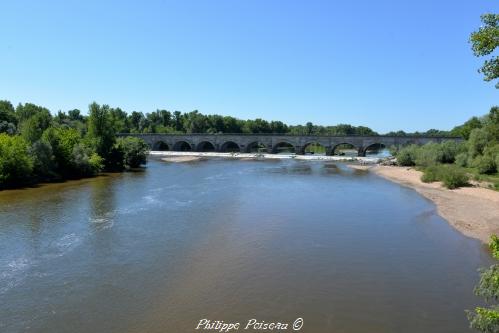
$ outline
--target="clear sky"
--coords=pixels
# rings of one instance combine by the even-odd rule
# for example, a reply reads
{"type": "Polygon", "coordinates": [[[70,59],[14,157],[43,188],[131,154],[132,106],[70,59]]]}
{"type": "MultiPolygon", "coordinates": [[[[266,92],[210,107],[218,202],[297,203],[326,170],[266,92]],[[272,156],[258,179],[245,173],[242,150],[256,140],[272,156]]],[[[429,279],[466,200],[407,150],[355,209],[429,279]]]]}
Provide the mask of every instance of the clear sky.
{"type": "Polygon", "coordinates": [[[191,111],[195,109],[207,114],[216,113],[246,119],[258,117],[295,124],[311,121],[316,124],[331,125],[342,123],[368,126],[380,132],[401,129],[412,131],[432,128],[449,129],[473,116],[487,113],[491,106],[499,104],[499,90],[491,83],[484,82],[477,70],[483,60],[473,56],[468,43],[469,34],[480,25],[480,13],[499,12],[499,0],[396,0],[290,1],[265,0],[93,1],[0,1],[0,99],[8,99],[14,103],[31,102],[48,107],[52,112],[77,108],[85,112],[91,101],[117,106],[127,111],[151,112],[158,108],[170,110],[191,111]]]}

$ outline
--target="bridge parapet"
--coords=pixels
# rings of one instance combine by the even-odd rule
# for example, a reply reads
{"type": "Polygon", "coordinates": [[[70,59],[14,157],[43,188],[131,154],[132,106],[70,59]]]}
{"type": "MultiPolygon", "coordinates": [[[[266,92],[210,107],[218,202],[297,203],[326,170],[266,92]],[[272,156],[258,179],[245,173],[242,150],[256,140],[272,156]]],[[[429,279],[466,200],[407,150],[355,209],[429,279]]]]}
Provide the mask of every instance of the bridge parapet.
{"type": "Polygon", "coordinates": [[[134,134],[122,133],[118,136],[132,136],[142,138],[153,150],[194,151],[220,151],[249,152],[259,147],[266,149],[270,153],[277,153],[281,148],[292,150],[298,154],[303,154],[306,148],[309,144],[316,143],[323,146],[328,154],[333,154],[335,149],[338,145],[345,144],[351,145],[357,149],[359,156],[365,156],[366,150],[373,145],[381,145],[386,147],[413,144],[421,145],[431,142],[455,141],[459,142],[463,140],[461,137],[437,137],[415,136],[329,136],[303,135],[263,134],[148,134],[134,134]]]}

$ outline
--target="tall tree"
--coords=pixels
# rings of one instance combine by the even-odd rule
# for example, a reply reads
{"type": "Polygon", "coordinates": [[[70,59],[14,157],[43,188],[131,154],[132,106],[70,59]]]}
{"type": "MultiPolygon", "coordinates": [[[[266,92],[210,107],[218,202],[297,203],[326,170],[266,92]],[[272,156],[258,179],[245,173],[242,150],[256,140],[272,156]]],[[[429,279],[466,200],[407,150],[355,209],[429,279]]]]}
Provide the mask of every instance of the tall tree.
{"type": "Polygon", "coordinates": [[[101,106],[94,101],[89,107],[88,128],[88,136],[94,145],[96,150],[97,154],[106,159],[108,158],[111,149],[115,141],[115,133],[112,124],[109,107],[108,105],[103,105],[101,106]]]}
{"type": "MultiPolygon", "coordinates": [[[[492,13],[481,15],[481,19],[484,25],[479,28],[478,31],[473,32],[470,37],[470,41],[472,45],[472,49],[476,57],[486,56],[492,54],[499,45],[499,14],[493,14],[492,13]]],[[[491,58],[485,61],[483,66],[479,70],[484,76],[484,81],[491,81],[499,78],[499,56],[492,56],[491,58]]],[[[499,89],[499,81],[495,86],[499,89]]]]}

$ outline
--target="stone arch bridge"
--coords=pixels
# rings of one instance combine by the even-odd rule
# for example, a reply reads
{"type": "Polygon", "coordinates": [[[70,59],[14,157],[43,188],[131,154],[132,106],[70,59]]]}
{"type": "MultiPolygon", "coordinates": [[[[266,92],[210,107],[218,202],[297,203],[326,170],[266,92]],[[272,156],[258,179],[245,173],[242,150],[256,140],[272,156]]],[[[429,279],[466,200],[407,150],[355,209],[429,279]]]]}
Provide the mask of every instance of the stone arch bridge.
{"type": "Polygon", "coordinates": [[[154,150],[173,151],[193,151],[204,152],[208,151],[223,152],[243,152],[241,153],[260,151],[270,153],[277,153],[284,150],[298,154],[304,154],[307,147],[312,144],[318,144],[323,146],[327,155],[333,155],[337,147],[344,144],[351,146],[358,152],[358,156],[365,156],[366,151],[374,147],[382,146],[386,147],[413,144],[421,145],[431,142],[439,143],[445,141],[462,141],[463,139],[459,137],[401,136],[326,136],[304,135],[258,134],[126,134],[122,133],[118,136],[131,136],[141,138],[154,150]]]}

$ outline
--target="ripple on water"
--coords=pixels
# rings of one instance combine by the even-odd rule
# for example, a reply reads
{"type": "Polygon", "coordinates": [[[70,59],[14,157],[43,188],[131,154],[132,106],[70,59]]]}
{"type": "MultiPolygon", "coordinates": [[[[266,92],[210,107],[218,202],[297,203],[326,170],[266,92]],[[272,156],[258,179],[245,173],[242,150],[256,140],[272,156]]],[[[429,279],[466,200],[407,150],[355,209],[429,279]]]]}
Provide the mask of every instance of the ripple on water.
{"type": "Polygon", "coordinates": [[[25,256],[20,257],[9,261],[6,265],[2,265],[0,273],[0,294],[4,293],[20,284],[24,279],[26,275],[26,271],[30,268],[32,263],[30,259],[25,256]]]}

